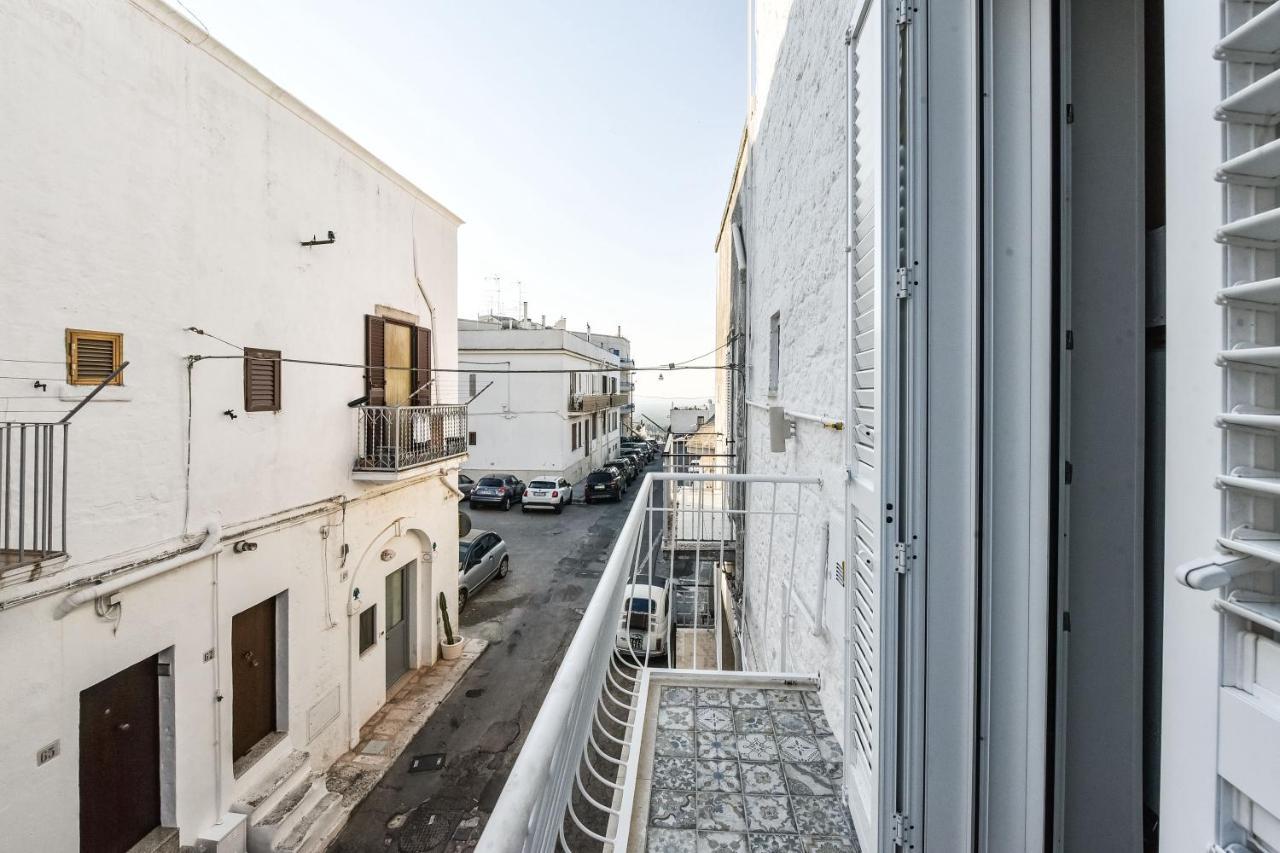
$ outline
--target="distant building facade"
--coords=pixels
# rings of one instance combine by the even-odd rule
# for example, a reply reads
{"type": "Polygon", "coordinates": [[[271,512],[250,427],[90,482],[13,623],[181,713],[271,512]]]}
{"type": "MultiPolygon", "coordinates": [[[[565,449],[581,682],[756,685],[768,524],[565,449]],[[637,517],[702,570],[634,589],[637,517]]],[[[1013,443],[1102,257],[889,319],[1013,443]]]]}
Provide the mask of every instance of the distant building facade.
{"type": "Polygon", "coordinates": [[[700,431],[704,425],[712,420],[715,414],[715,404],[708,403],[707,405],[697,406],[672,406],[669,415],[670,432],[675,435],[689,435],[700,431]]]}
{"type": "Polygon", "coordinates": [[[524,479],[541,474],[559,474],[575,482],[618,451],[626,396],[621,389],[621,360],[617,353],[564,328],[550,327],[527,320],[491,316],[476,320],[459,320],[460,394],[473,399],[469,406],[470,423],[468,439],[470,459],[464,471],[472,477],[511,473],[524,479]]]}

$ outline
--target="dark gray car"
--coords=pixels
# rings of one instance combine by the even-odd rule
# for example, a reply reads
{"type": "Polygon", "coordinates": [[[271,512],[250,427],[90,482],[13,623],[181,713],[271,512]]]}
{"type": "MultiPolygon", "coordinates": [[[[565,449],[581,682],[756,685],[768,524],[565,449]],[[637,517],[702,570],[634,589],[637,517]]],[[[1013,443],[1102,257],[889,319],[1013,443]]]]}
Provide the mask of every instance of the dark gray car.
{"type": "Polygon", "coordinates": [[[493,531],[473,530],[459,539],[459,610],[463,607],[471,596],[482,586],[494,578],[504,578],[509,570],[509,558],[505,541],[493,531]]]}

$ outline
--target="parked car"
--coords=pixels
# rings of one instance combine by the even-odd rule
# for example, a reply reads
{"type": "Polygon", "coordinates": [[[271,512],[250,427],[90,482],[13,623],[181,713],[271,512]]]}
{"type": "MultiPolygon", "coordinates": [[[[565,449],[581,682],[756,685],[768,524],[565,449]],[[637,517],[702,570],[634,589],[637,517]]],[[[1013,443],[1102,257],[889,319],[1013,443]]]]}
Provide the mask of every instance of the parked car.
{"type": "Polygon", "coordinates": [[[606,467],[591,472],[588,476],[584,485],[583,502],[589,504],[599,500],[610,499],[620,502],[624,488],[622,475],[616,468],[606,467]]]}
{"type": "Polygon", "coordinates": [[[528,512],[530,508],[551,508],[558,514],[562,511],[563,507],[572,503],[573,497],[573,484],[563,477],[557,476],[549,476],[531,480],[524,495],[522,506],[522,512],[528,512]]]}
{"type": "Polygon", "coordinates": [[[653,456],[651,448],[646,444],[630,442],[623,442],[621,446],[621,451],[625,456],[633,453],[638,455],[646,466],[652,460],[653,456]]]}
{"type": "Polygon", "coordinates": [[[509,557],[506,542],[495,532],[474,529],[459,539],[459,580],[458,603],[460,610],[480,587],[494,578],[505,578],[509,571],[509,557]]]}
{"type": "Polygon", "coordinates": [[[458,483],[458,487],[464,496],[460,500],[468,500],[475,484],[473,479],[464,474],[459,474],[458,483]]]}
{"type": "Polygon", "coordinates": [[[622,613],[616,635],[616,648],[621,651],[629,651],[640,659],[641,664],[651,657],[666,657],[671,649],[673,630],[671,596],[666,578],[652,578],[650,582],[630,584],[626,587],[622,613]]]}
{"type": "Polygon", "coordinates": [[[641,453],[634,451],[628,451],[624,449],[621,456],[631,460],[637,471],[637,475],[643,472],[648,463],[648,459],[641,453]]]}
{"type": "Polygon", "coordinates": [[[621,457],[605,460],[604,465],[618,467],[623,473],[625,481],[625,485],[628,487],[638,474],[638,470],[632,461],[621,457]]]}
{"type": "Polygon", "coordinates": [[[473,487],[470,497],[470,503],[474,506],[487,504],[501,506],[503,510],[508,510],[512,504],[520,501],[525,491],[525,484],[513,475],[484,476],[473,487]]]}

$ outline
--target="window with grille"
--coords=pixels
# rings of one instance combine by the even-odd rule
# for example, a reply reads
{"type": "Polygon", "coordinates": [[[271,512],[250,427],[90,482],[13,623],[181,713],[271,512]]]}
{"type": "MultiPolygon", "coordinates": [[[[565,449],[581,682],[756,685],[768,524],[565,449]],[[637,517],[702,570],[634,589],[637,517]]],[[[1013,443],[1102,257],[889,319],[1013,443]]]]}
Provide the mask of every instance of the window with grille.
{"type": "MultiPolygon", "coordinates": [[[[68,329],[66,335],[68,362],[68,383],[74,385],[98,385],[115,371],[123,363],[123,334],[117,333],[68,329]]],[[[123,385],[123,372],[111,379],[111,385],[123,385]]]]}
{"type": "Polygon", "coordinates": [[[245,347],[244,364],[244,411],[249,412],[277,412],[281,410],[281,351],[245,347]]]}

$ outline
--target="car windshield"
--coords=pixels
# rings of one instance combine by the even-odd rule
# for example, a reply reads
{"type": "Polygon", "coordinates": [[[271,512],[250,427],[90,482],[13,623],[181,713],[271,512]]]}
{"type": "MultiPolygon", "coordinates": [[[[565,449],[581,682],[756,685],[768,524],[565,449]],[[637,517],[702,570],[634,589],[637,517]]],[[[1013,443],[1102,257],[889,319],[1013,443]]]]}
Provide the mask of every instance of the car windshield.
{"type": "Polygon", "coordinates": [[[556,488],[556,483],[552,481],[542,480],[534,480],[529,483],[529,488],[544,489],[552,489],[556,488]]]}
{"type": "Polygon", "coordinates": [[[606,472],[593,472],[588,477],[588,482],[594,484],[610,482],[613,478],[613,474],[606,472]]]}
{"type": "Polygon", "coordinates": [[[631,598],[629,601],[629,608],[631,612],[638,613],[652,613],[655,609],[655,604],[653,600],[646,598],[642,599],[638,598],[631,598]]]}
{"type": "Polygon", "coordinates": [[[471,547],[471,543],[467,542],[459,542],[459,564],[464,565],[467,558],[467,554],[471,547]]]}
{"type": "Polygon", "coordinates": [[[495,477],[484,477],[477,484],[478,486],[487,487],[496,487],[503,486],[504,482],[500,479],[495,477]]]}

